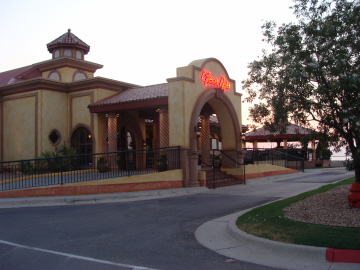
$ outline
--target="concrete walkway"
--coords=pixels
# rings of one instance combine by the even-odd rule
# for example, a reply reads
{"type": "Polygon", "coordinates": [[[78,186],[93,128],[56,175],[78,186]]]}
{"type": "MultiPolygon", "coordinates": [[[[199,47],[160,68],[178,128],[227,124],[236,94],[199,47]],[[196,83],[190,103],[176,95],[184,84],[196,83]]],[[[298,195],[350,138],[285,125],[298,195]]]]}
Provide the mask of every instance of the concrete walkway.
{"type": "MultiPolygon", "coordinates": [[[[0,199],[0,208],[63,205],[121,202],[190,195],[198,193],[221,194],[248,196],[275,197],[281,199],[294,196],[307,191],[312,190],[329,183],[353,176],[352,172],[344,172],[344,168],[328,169],[306,170],[305,173],[300,173],[263,178],[249,179],[246,185],[240,185],[211,189],[203,187],[195,188],[185,188],[151,191],[125,193],[51,197],[31,198],[0,199]]],[[[238,229],[235,224],[237,217],[249,210],[239,212],[209,221],[198,228],[195,233],[196,239],[204,246],[231,259],[244,261],[282,269],[292,269],[351,270],[360,269],[360,264],[348,263],[331,263],[326,261],[325,256],[326,248],[287,244],[264,239],[250,235],[238,229]]]]}
{"type": "MultiPolygon", "coordinates": [[[[247,209],[236,213],[206,222],[196,230],[195,235],[198,241],[206,247],[218,253],[233,259],[284,269],[341,270],[353,270],[360,269],[360,264],[348,263],[331,263],[326,260],[326,248],[290,244],[268,240],[248,234],[240,230],[236,225],[237,218],[251,209],[247,209]]],[[[250,196],[257,196],[280,197],[282,198],[291,197],[304,192],[315,189],[325,184],[326,180],[331,180],[326,172],[324,177],[319,174],[324,173],[324,169],[321,170],[306,170],[304,174],[290,175],[286,175],[278,177],[251,179],[247,182],[250,183],[240,191],[246,193],[250,196]]],[[[326,169],[331,174],[335,175],[340,169],[326,169]]],[[[353,251],[352,256],[360,257],[360,251],[353,251]]],[[[352,173],[346,173],[346,178],[353,176],[352,173]]],[[[221,191],[226,192],[227,187],[221,191]]]]}

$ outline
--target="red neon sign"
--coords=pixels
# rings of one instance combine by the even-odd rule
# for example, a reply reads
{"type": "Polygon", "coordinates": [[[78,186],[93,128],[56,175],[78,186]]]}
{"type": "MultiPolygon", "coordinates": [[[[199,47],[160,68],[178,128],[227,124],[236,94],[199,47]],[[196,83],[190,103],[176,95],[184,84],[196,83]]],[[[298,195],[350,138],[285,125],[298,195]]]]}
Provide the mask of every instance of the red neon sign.
{"type": "Polygon", "coordinates": [[[230,89],[230,82],[227,81],[224,76],[221,76],[220,79],[212,77],[211,73],[210,71],[202,70],[201,77],[201,81],[203,82],[204,86],[211,85],[223,89],[221,90],[226,90],[230,89]]]}

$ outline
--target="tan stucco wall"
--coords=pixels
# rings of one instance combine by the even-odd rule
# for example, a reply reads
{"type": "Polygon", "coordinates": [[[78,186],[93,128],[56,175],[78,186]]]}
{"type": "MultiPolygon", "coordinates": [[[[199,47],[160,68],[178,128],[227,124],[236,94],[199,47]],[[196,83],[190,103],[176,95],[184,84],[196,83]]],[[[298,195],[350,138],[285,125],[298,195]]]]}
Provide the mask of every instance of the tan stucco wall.
{"type": "MultiPolygon", "coordinates": [[[[39,90],[5,97],[3,101],[3,108],[6,113],[3,118],[4,122],[3,137],[3,155],[3,161],[23,159],[32,159],[40,155],[42,151],[54,150],[56,146],[52,145],[49,139],[49,135],[51,131],[56,129],[61,134],[61,143],[70,143],[70,137],[73,130],[79,125],[85,126],[90,129],[94,136],[94,153],[99,148],[101,141],[96,139],[102,136],[103,127],[98,131],[97,127],[99,126],[97,114],[91,114],[86,106],[94,102],[94,97],[98,89],[93,90],[70,93],[51,91],[39,89],[39,90]]],[[[113,94],[113,91],[105,91],[109,95],[113,94]]],[[[106,122],[103,120],[102,125],[104,126],[106,122]]]]}
{"type": "Polygon", "coordinates": [[[71,114],[72,119],[72,123],[71,130],[75,127],[80,124],[84,124],[90,127],[91,127],[91,114],[87,108],[88,105],[91,104],[91,96],[87,95],[84,96],[72,97],[71,98],[71,102],[72,116],[71,114]]]}
{"type": "Polygon", "coordinates": [[[54,150],[55,146],[51,144],[49,136],[52,131],[56,129],[60,133],[61,137],[60,145],[64,140],[67,144],[68,130],[68,117],[67,94],[65,93],[50,91],[46,91],[44,90],[39,92],[39,114],[40,119],[39,124],[39,151],[38,156],[44,151],[50,150],[54,150]]]}
{"type": "Polygon", "coordinates": [[[39,121],[36,109],[37,107],[37,92],[30,92],[25,95],[15,95],[10,98],[3,99],[3,109],[6,113],[3,118],[4,119],[3,142],[5,146],[3,150],[4,161],[15,160],[20,158],[23,159],[31,159],[35,157],[36,151],[36,135],[35,128],[39,121]]]}
{"type": "MultiPolygon", "coordinates": [[[[177,79],[168,81],[168,95],[169,102],[168,106],[169,110],[169,122],[170,146],[176,146],[189,147],[190,145],[189,131],[190,126],[191,116],[195,105],[201,94],[209,89],[213,89],[215,87],[210,85],[205,87],[201,80],[201,72],[203,69],[211,71],[213,77],[219,78],[223,75],[231,84],[231,88],[224,91],[224,95],[228,96],[234,107],[239,120],[239,125],[241,128],[241,95],[235,93],[235,83],[231,81],[226,75],[227,73],[223,66],[217,60],[209,61],[200,69],[200,68],[206,60],[193,61],[189,66],[183,67],[177,69],[177,79]]],[[[230,132],[226,132],[228,126],[234,126],[228,111],[223,104],[214,99],[209,101],[209,103],[217,113],[218,117],[222,119],[221,125],[222,129],[223,143],[223,148],[236,148],[234,136],[235,134],[230,132]]]]}
{"type": "MultiPolygon", "coordinates": [[[[263,173],[265,172],[284,171],[288,171],[289,169],[284,167],[268,164],[262,164],[260,165],[246,165],[245,168],[245,174],[263,173]]],[[[242,175],[243,173],[243,169],[239,168],[222,168],[221,170],[229,174],[234,175],[242,175]]]]}
{"type": "Polygon", "coordinates": [[[99,185],[101,182],[101,185],[113,184],[130,183],[154,182],[163,181],[182,181],[183,179],[183,171],[179,169],[180,170],[174,170],[156,173],[150,174],[138,175],[126,177],[121,177],[108,179],[97,181],[88,181],[71,184],[67,184],[67,186],[71,186],[92,185],[99,185]]]}
{"type": "Polygon", "coordinates": [[[106,98],[110,96],[115,95],[117,92],[105,89],[97,88],[98,89],[94,89],[94,100],[95,102],[106,98]]]}
{"type": "MultiPolygon", "coordinates": [[[[68,67],[65,67],[61,68],[55,69],[59,72],[60,76],[62,82],[72,82],[73,80],[74,73],[79,70],[79,69],[68,67]]],[[[89,71],[87,71],[81,70],[86,74],[87,78],[91,78],[94,77],[94,73],[89,71]]],[[[53,71],[51,70],[46,71],[42,72],[42,77],[44,78],[48,78],[49,74],[53,71]]]]}

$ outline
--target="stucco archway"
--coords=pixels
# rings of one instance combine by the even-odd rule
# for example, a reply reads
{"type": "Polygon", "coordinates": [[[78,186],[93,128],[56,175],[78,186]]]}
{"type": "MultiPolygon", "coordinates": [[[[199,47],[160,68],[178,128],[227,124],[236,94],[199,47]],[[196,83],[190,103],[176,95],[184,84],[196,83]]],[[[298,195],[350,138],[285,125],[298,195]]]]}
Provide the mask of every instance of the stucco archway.
{"type": "Polygon", "coordinates": [[[224,139],[225,143],[223,146],[224,149],[241,149],[241,138],[239,122],[235,109],[232,104],[229,98],[225,95],[221,89],[209,89],[201,94],[196,103],[193,109],[191,117],[190,125],[189,129],[190,147],[193,152],[197,150],[196,140],[196,136],[194,132],[193,127],[197,125],[198,118],[204,105],[207,103],[214,109],[217,115],[219,122],[222,126],[221,130],[222,136],[224,139]],[[225,129],[228,132],[224,132],[225,129]]]}
{"type": "MultiPolygon", "coordinates": [[[[196,135],[194,129],[198,121],[199,116],[205,104],[209,104],[213,109],[217,116],[221,127],[221,135],[223,139],[223,151],[226,153],[239,163],[242,163],[241,157],[240,152],[241,154],[241,130],[238,117],[235,109],[231,101],[224,93],[223,89],[209,89],[203,92],[199,97],[192,111],[189,129],[190,146],[189,157],[189,172],[192,176],[189,183],[190,186],[198,186],[198,181],[197,174],[198,170],[197,161],[197,156],[200,152],[198,148],[196,135]]],[[[224,166],[229,168],[233,167],[237,167],[238,164],[225,160],[224,166]]]]}

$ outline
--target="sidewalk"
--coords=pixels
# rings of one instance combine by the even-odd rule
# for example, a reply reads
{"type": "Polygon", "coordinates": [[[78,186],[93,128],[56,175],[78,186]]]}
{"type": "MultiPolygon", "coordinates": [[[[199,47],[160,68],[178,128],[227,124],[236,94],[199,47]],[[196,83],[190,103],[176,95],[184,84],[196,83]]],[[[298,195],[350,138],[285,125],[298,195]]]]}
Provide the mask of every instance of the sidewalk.
{"type": "MultiPolygon", "coordinates": [[[[254,236],[240,230],[236,225],[237,218],[251,209],[247,209],[236,213],[206,222],[195,231],[195,237],[202,245],[218,253],[230,258],[253,263],[277,268],[286,269],[337,270],[360,270],[360,263],[331,263],[326,260],[327,248],[297,245],[279,242],[274,241],[254,236]]],[[[287,175],[285,176],[264,178],[253,181],[249,180],[249,185],[258,186],[262,186],[269,196],[285,198],[285,197],[291,197],[309,190],[315,189],[325,184],[311,184],[304,186],[304,183],[293,183],[291,191],[289,191],[288,196],[284,195],[286,191],[287,187],[283,185],[282,189],[266,188],[268,182],[274,184],[278,181],[287,180],[299,177],[299,175],[287,175]]],[[[310,170],[305,172],[305,177],[316,176],[319,170],[310,170]]],[[[264,195],[263,190],[249,192],[248,195],[264,195]]],[[[350,251],[352,257],[360,258],[360,251],[350,251]]]]}
{"type": "MultiPolygon", "coordinates": [[[[250,209],[236,213],[206,222],[195,231],[195,237],[203,246],[232,259],[244,261],[262,265],[285,269],[353,270],[360,269],[360,264],[346,263],[331,263],[326,260],[326,248],[295,245],[268,240],[250,235],[237,228],[235,224],[237,217],[250,210],[250,209]]],[[[256,196],[286,198],[317,188],[326,184],[329,175],[316,175],[322,172],[340,170],[336,169],[330,169],[306,170],[305,173],[299,173],[261,178],[249,179],[245,185],[228,186],[216,189],[208,189],[204,187],[192,188],[182,188],[139,192],[70,196],[27,198],[0,199],[0,208],[19,207],[33,207],[61,205],[108,203],[143,200],[190,195],[200,193],[256,196]],[[302,182],[295,180],[300,177],[307,179],[316,178],[317,182],[306,181],[302,182]],[[324,182],[320,183],[322,178],[324,182]]],[[[345,173],[345,178],[350,177],[352,173],[345,173]]]]}

